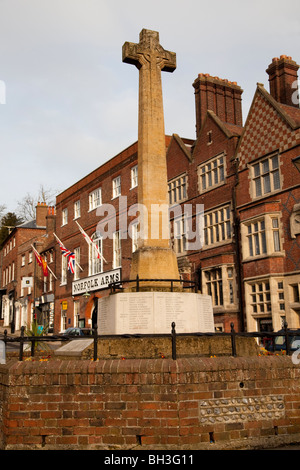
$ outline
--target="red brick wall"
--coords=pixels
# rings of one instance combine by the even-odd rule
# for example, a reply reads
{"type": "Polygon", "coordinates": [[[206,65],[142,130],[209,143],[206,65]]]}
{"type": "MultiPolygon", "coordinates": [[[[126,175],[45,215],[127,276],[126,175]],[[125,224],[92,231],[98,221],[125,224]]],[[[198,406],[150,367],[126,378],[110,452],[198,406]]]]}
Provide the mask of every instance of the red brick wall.
{"type": "Polygon", "coordinates": [[[18,362],[0,368],[0,427],[0,445],[4,449],[113,449],[158,449],[253,448],[259,445],[269,446],[300,441],[300,368],[287,357],[272,356],[252,358],[184,358],[174,361],[167,359],[154,359],[81,361],[18,362]]]}

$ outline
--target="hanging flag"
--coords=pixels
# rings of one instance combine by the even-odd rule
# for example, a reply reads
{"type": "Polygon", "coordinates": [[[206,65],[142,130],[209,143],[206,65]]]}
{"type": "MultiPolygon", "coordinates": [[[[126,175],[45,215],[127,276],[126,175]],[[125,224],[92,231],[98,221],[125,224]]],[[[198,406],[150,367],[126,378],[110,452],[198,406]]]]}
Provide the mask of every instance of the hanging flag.
{"type": "Polygon", "coordinates": [[[32,248],[38,264],[42,267],[44,276],[48,276],[48,271],[52,274],[55,279],[57,280],[57,278],[47,264],[47,263],[37,251],[33,245],[31,243],[31,246],[32,248]]]}
{"type": "Polygon", "coordinates": [[[53,233],[59,245],[63,256],[67,258],[68,258],[68,268],[71,273],[74,274],[75,270],[75,264],[79,267],[81,271],[83,271],[82,267],[79,265],[75,258],[75,253],[74,253],[67,249],[55,233],[53,233]]]}
{"type": "Polygon", "coordinates": [[[60,246],[61,251],[63,256],[68,257],[72,252],[66,248],[62,242],[60,240],[55,233],[53,233],[57,241],[60,246]]]}
{"type": "Polygon", "coordinates": [[[33,246],[34,245],[31,245],[33,249],[37,262],[42,268],[44,276],[48,276],[48,268],[47,263],[44,259],[36,250],[33,246]]]}
{"type": "Polygon", "coordinates": [[[75,254],[70,252],[69,256],[68,257],[68,268],[71,273],[74,274],[75,270],[75,265],[76,261],[75,258],[75,254]]]}
{"type": "Polygon", "coordinates": [[[78,226],[80,231],[84,237],[89,246],[93,247],[95,249],[97,256],[98,259],[102,258],[105,263],[108,263],[100,252],[99,248],[97,245],[82,228],[78,222],[76,221],[75,221],[78,226]]]}

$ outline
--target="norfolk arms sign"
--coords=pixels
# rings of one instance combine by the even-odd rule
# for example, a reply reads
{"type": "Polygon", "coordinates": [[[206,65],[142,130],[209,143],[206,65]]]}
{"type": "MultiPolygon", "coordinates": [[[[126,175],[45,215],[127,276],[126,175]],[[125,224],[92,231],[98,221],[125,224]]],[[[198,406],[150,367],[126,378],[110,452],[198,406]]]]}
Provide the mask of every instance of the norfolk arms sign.
{"type": "Polygon", "coordinates": [[[110,283],[116,282],[121,280],[121,269],[116,269],[114,270],[97,274],[86,278],[77,280],[72,282],[72,295],[76,295],[98,290],[108,288],[110,283]]]}

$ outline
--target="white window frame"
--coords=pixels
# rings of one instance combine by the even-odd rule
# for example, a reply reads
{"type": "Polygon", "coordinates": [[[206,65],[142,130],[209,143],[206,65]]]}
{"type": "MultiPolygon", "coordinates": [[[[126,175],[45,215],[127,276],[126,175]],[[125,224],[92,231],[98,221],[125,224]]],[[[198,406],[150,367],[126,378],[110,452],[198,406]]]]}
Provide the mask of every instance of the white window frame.
{"type": "Polygon", "coordinates": [[[78,200],[74,202],[74,220],[80,218],[81,214],[80,207],[80,200],[78,200]]]}
{"type": "Polygon", "coordinates": [[[61,285],[66,285],[67,283],[67,276],[68,262],[67,257],[66,257],[62,255],[61,260],[62,258],[61,265],[61,285]]]}
{"type": "Polygon", "coordinates": [[[262,158],[258,161],[254,162],[250,165],[251,185],[251,190],[253,199],[257,199],[281,190],[281,182],[280,167],[279,154],[277,153],[271,155],[267,157],[262,158]]]}
{"type": "Polygon", "coordinates": [[[121,236],[120,231],[117,231],[113,233],[113,269],[115,269],[119,267],[121,267],[122,258],[121,257],[121,236]]]}
{"type": "MultiPolygon", "coordinates": [[[[94,275],[103,272],[103,259],[102,257],[98,258],[96,249],[91,243],[89,246],[89,276],[94,275]]],[[[98,232],[95,232],[92,236],[91,238],[98,248],[100,253],[102,254],[103,246],[103,239],[98,232]]]]}
{"type": "Polygon", "coordinates": [[[79,279],[79,277],[80,269],[78,265],[80,265],[80,247],[78,247],[74,249],[75,259],[74,279],[75,280],[79,279]]]}
{"type": "Polygon", "coordinates": [[[74,327],[79,327],[80,311],[80,301],[78,300],[76,301],[74,301],[74,327]]]}
{"type": "Polygon", "coordinates": [[[203,233],[204,237],[203,242],[203,247],[209,247],[214,245],[218,245],[230,242],[232,238],[232,222],[231,207],[229,203],[225,205],[208,211],[204,213],[203,224],[204,224],[203,233]]]}
{"type": "Polygon", "coordinates": [[[132,189],[138,186],[138,165],[135,165],[135,166],[131,168],[131,189],[132,189]]]}
{"type": "Polygon", "coordinates": [[[284,256],[284,251],[282,248],[283,244],[280,218],[281,214],[267,213],[256,217],[243,222],[241,225],[242,249],[243,255],[243,260],[250,260],[262,257],[277,256],[284,256]]]}
{"type": "Polygon", "coordinates": [[[131,227],[131,231],[132,247],[132,253],[134,253],[138,248],[138,239],[139,231],[138,233],[139,223],[132,223],[130,227],[131,227]]]}
{"type": "Polygon", "coordinates": [[[168,182],[168,188],[169,204],[171,205],[176,204],[183,201],[187,199],[187,190],[188,178],[187,174],[183,174],[173,179],[168,182]]]}
{"type": "Polygon", "coordinates": [[[174,249],[177,254],[181,254],[186,252],[187,242],[185,220],[181,217],[179,218],[174,219],[174,249]]]}
{"type": "Polygon", "coordinates": [[[89,194],[89,211],[96,209],[96,208],[101,206],[102,202],[102,191],[101,186],[90,193],[89,194]]]}
{"type": "Polygon", "coordinates": [[[198,166],[198,176],[199,192],[203,193],[222,185],[226,183],[226,157],[224,153],[223,153],[214,157],[202,164],[198,166]]]}
{"type": "Polygon", "coordinates": [[[48,291],[50,292],[53,291],[53,276],[50,272],[49,275],[49,287],[48,291]]]}
{"type": "Polygon", "coordinates": [[[66,208],[62,210],[62,226],[66,225],[68,222],[68,209],[66,208]]]}
{"type": "Polygon", "coordinates": [[[119,176],[113,179],[112,182],[112,197],[113,199],[119,197],[121,194],[121,177],[119,174],[119,176]]]}

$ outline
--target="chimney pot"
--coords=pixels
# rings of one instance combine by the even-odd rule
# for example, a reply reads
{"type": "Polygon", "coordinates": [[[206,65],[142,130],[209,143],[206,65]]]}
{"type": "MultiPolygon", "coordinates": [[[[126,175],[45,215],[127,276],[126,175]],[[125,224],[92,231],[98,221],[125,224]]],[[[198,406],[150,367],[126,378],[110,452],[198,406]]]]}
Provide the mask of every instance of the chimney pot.
{"type": "Polygon", "coordinates": [[[243,91],[237,84],[237,82],[232,82],[227,79],[223,79],[219,77],[201,73],[195,81],[194,80],[193,86],[195,89],[196,115],[196,132],[198,136],[208,110],[213,111],[222,121],[240,126],[242,126],[242,115],[241,96],[243,91]]]}
{"type": "Polygon", "coordinates": [[[285,104],[290,106],[299,107],[297,100],[293,100],[293,95],[298,89],[298,84],[297,82],[298,78],[297,74],[299,66],[296,62],[292,60],[291,56],[281,55],[280,58],[273,58],[272,62],[269,66],[266,71],[269,76],[269,81],[270,93],[273,98],[280,103],[285,104]]]}

